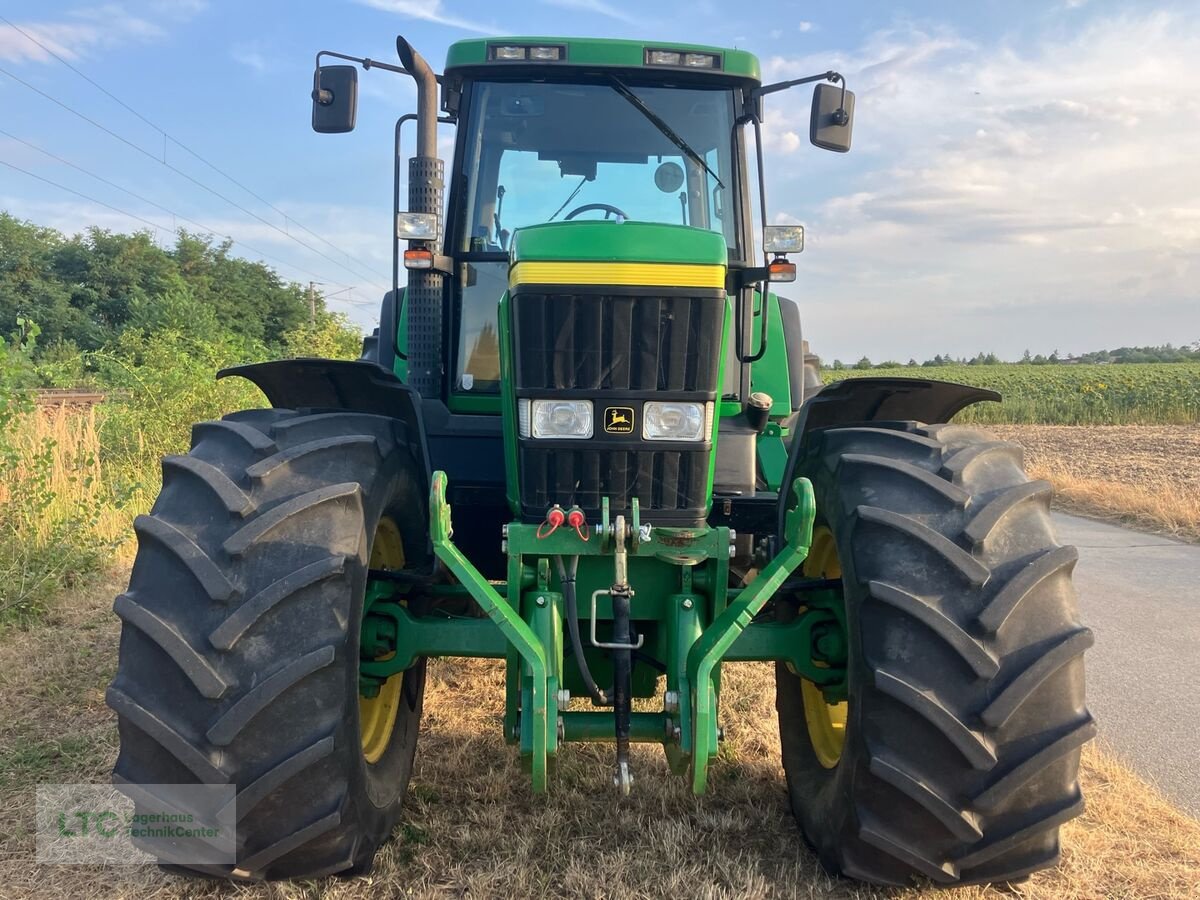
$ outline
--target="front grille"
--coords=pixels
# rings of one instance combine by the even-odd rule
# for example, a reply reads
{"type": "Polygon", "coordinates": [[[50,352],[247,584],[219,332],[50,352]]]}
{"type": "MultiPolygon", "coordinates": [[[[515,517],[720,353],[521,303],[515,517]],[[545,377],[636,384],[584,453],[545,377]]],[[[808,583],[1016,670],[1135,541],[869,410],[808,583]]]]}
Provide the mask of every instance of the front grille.
{"type": "Polygon", "coordinates": [[[518,442],[520,498],[526,518],[541,518],[552,503],[581,506],[593,520],[599,514],[602,497],[609,497],[611,514],[628,513],[634,497],[649,520],[667,524],[694,524],[706,516],[711,443],[666,445],[642,440],[640,417],[630,434],[605,434],[600,425],[604,408],[623,405],[639,411],[646,400],[654,398],[716,402],[725,300],[723,292],[673,292],[636,296],[595,292],[556,292],[518,288],[512,297],[514,385],[518,397],[586,396],[594,402],[597,434],[589,441],[544,441],[524,438],[518,442]]]}
{"type": "Polygon", "coordinates": [[[578,505],[594,517],[599,510],[602,497],[609,497],[612,514],[629,511],[632,498],[637,497],[641,510],[674,513],[699,512],[699,516],[683,516],[688,519],[702,518],[707,496],[707,479],[710,455],[707,443],[702,450],[604,450],[544,449],[526,441],[521,449],[521,488],[523,504],[532,515],[540,517],[551,504],[578,505]]]}
{"type": "Polygon", "coordinates": [[[711,393],[716,390],[724,301],[724,296],[626,296],[601,294],[519,293],[513,298],[515,375],[517,389],[675,391],[711,393]]]}

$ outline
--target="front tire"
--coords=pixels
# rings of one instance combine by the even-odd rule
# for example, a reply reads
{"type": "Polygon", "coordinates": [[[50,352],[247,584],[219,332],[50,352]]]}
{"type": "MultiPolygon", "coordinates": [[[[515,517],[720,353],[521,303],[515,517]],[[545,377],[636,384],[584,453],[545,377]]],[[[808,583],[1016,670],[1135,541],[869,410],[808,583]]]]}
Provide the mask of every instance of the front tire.
{"type": "Polygon", "coordinates": [[[236,786],[237,864],[193,867],[207,876],[258,879],[310,877],[367,868],[396,823],[412,768],[424,689],[424,661],[389,680],[381,694],[396,700],[382,731],[363,726],[359,698],[359,639],[368,567],[416,568],[427,563],[424,479],[403,438],[403,426],[390,418],[341,412],[305,413],[288,410],[251,410],[195,426],[190,454],[163,460],[163,489],[150,514],[134,522],[140,543],[128,590],[114,604],[123,622],[117,673],[106,698],[118,715],[121,746],[113,781],[137,784],[231,784],[236,786]]]}
{"type": "MultiPolygon", "coordinates": [[[[776,690],[783,758],[792,808],[806,838],[828,870],[877,884],[904,885],[919,877],[945,885],[1013,881],[1057,862],[1059,826],[1084,809],[1077,778],[1081,746],[1096,733],[1084,703],[1083,652],[1094,640],[1078,621],[1071,575],[1077,552],[1057,543],[1049,516],[1050,485],[1026,479],[1019,449],[979,430],[952,425],[898,426],[831,428],[811,435],[795,473],[812,479],[819,517],[807,575],[841,580],[848,628],[847,706],[826,708],[819,690],[779,663],[776,690]]],[[[800,599],[780,600],[780,617],[795,615],[800,599]]]]}

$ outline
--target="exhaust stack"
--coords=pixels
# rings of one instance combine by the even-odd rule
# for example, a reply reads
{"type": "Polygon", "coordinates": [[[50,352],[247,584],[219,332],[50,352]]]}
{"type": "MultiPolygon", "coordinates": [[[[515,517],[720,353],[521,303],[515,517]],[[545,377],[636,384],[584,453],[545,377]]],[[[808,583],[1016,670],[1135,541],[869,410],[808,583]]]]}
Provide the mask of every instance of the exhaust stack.
{"type": "MultiPolygon", "coordinates": [[[[438,83],[436,75],[427,63],[402,36],[397,36],[397,52],[403,66],[417,85],[417,155],[409,159],[408,209],[412,212],[432,213],[440,218],[444,208],[444,163],[437,156],[438,83]]],[[[404,308],[408,326],[408,381],[426,398],[440,397],[444,375],[443,332],[443,275],[438,271],[411,269],[409,273],[404,308]]]]}

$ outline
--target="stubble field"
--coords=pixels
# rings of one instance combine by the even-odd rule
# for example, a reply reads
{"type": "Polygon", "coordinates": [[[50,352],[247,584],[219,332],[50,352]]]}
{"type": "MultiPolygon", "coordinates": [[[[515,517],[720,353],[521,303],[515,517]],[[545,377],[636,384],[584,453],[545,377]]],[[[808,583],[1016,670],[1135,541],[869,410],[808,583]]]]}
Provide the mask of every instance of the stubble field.
{"type": "Polygon", "coordinates": [[[1030,476],[1050,480],[1056,487],[1056,503],[1063,509],[1168,534],[1187,540],[1200,540],[1200,424],[1169,426],[1126,425],[1110,426],[993,425],[989,430],[1024,447],[1030,476]]]}

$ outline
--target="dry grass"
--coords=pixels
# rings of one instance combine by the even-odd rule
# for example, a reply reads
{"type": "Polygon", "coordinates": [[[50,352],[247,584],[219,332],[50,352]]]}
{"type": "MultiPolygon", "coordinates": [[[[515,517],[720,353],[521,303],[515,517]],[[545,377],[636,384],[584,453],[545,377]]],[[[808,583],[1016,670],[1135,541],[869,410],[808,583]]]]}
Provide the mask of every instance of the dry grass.
{"type": "MultiPolygon", "coordinates": [[[[70,516],[74,509],[107,503],[112,494],[103,486],[100,459],[101,455],[96,406],[83,409],[66,406],[46,406],[18,416],[7,436],[17,453],[15,465],[6,468],[0,478],[0,507],[11,507],[11,500],[34,479],[44,480],[44,485],[52,497],[39,516],[22,523],[31,539],[45,541],[51,537],[54,523],[70,516]]],[[[96,537],[105,542],[122,540],[129,530],[129,516],[110,506],[100,518],[95,527],[96,537]]]]}
{"type": "Polygon", "coordinates": [[[5,452],[0,465],[0,620],[37,614],[43,602],[64,586],[78,585],[81,575],[109,562],[129,536],[132,507],[117,505],[110,473],[102,473],[100,441],[95,407],[84,410],[62,406],[41,408],[17,415],[7,426],[1,443],[5,452]]]}
{"type": "Polygon", "coordinates": [[[1200,425],[1160,426],[1059,426],[1023,425],[1019,426],[990,426],[990,430],[1025,447],[1030,476],[1049,480],[1055,485],[1057,502],[1063,508],[1169,534],[1189,540],[1200,540],[1200,425]]]}
{"type": "MultiPolygon", "coordinates": [[[[32,865],[32,792],[37,781],[105,780],[116,750],[115,730],[102,693],[113,669],[117,625],[107,608],[127,573],[117,572],[97,587],[56,607],[43,627],[5,633],[0,649],[0,800],[7,812],[0,842],[0,898],[275,898],[279,900],[414,897],[679,897],[912,898],[920,891],[876,891],[825,876],[800,841],[784,795],[769,667],[754,663],[728,667],[723,718],[729,738],[713,773],[711,795],[698,800],[690,796],[685,780],[669,777],[659,749],[641,748],[634,758],[638,783],[629,802],[616,803],[609,781],[611,746],[572,745],[564,749],[549,797],[532,797],[515,753],[499,737],[503,681],[499,665],[485,661],[433,663],[417,766],[406,804],[405,822],[381,852],[371,877],[244,887],[182,879],[150,869],[49,868],[32,865]]],[[[972,887],[940,894],[950,900],[994,898],[1135,898],[1200,896],[1200,823],[1181,814],[1136,776],[1092,747],[1083,756],[1088,812],[1063,830],[1063,865],[1009,891],[972,887]]]]}

